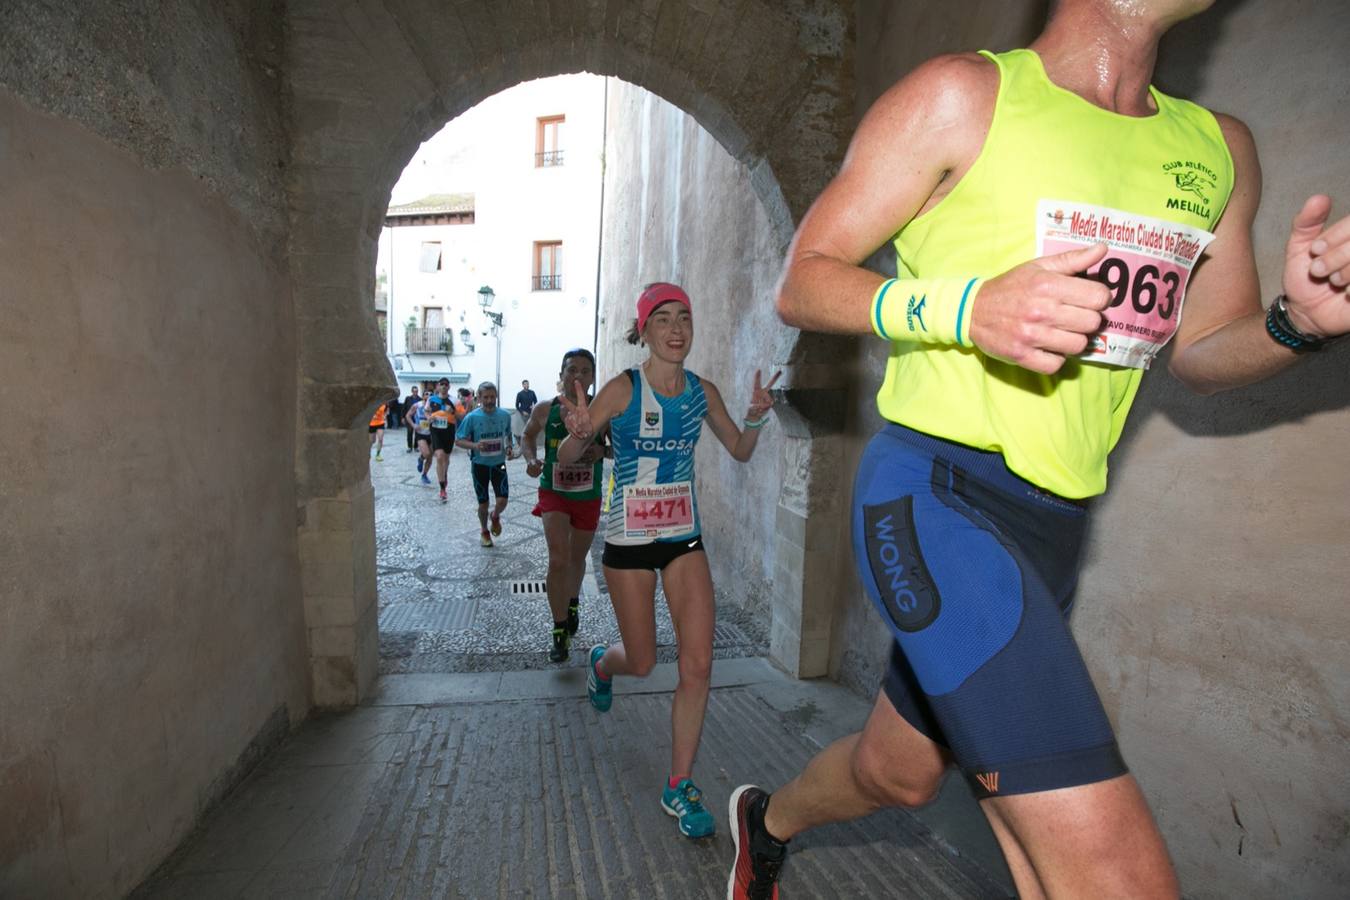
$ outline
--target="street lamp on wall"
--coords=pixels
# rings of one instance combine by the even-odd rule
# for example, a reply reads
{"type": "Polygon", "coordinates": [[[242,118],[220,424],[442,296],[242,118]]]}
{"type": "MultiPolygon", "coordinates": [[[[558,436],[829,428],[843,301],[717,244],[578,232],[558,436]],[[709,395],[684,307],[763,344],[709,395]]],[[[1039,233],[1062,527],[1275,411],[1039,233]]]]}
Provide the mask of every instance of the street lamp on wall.
{"type": "Polygon", "coordinates": [[[495,293],[490,286],[484,285],[478,290],[479,298],[479,303],[484,315],[490,320],[495,330],[504,328],[504,313],[494,312],[490,309],[495,300],[495,293]]]}
{"type": "Polygon", "coordinates": [[[491,287],[483,284],[478,291],[479,297],[479,303],[484,315],[492,322],[492,334],[496,340],[496,376],[495,381],[500,391],[501,375],[502,341],[502,333],[504,329],[504,314],[500,312],[494,312],[489,308],[493,305],[495,298],[495,293],[491,287]]]}
{"type": "Polygon", "coordinates": [[[471,334],[466,326],[459,333],[460,345],[464,352],[474,353],[474,345],[470,342],[471,334]]]}

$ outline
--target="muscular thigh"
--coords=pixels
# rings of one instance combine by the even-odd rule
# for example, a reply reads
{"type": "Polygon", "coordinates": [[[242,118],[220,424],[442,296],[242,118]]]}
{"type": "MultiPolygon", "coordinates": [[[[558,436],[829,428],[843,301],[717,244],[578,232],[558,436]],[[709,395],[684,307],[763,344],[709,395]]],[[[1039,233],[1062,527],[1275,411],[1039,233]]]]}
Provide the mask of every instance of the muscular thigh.
{"type": "Polygon", "coordinates": [[[646,569],[622,569],[606,566],[604,572],[612,603],[618,622],[622,639],[630,658],[649,656],[654,660],[656,648],[655,607],[656,572],[646,569]]]}
{"type": "Polygon", "coordinates": [[[899,713],[885,692],[880,692],[854,751],[854,768],[872,781],[884,783],[891,794],[908,795],[914,799],[913,805],[923,802],[936,791],[951,760],[950,752],[915,727],[899,713]]]}
{"type": "MultiPolygon", "coordinates": [[[[1127,774],[1105,780],[1054,790],[1009,796],[988,797],[981,802],[1007,852],[1009,841],[1015,842],[1015,850],[1034,871],[1035,886],[1048,897],[1153,898],[1177,898],[1178,887],[1165,845],[1134,777],[1127,774]]],[[[1033,876],[1024,871],[1018,887],[1033,876]]]]}
{"type": "Polygon", "coordinates": [[[1082,511],[1060,499],[1043,496],[975,450],[919,452],[914,444],[885,430],[869,447],[860,466],[854,508],[855,551],[864,585],[897,642],[884,690],[900,714],[920,732],[948,747],[979,797],[1052,790],[1109,779],[1125,772],[1111,729],[1063,616],[1076,579],[1076,558],[1082,530],[1082,511]]]}
{"type": "Polygon", "coordinates": [[[541,514],[544,533],[550,557],[555,560],[563,561],[568,559],[572,541],[572,530],[568,514],[564,512],[549,511],[541,514]]]}
{"type": "Polygon", "coordinates": [[[680,556],[670,562],[662,571],[662,583],[667,602],[682,650],[687,647],[692,652],[698,652],[706,648],[707,655],[711,655],[715,616],[714,592],[706,553],[699,551],[680,556]]]}

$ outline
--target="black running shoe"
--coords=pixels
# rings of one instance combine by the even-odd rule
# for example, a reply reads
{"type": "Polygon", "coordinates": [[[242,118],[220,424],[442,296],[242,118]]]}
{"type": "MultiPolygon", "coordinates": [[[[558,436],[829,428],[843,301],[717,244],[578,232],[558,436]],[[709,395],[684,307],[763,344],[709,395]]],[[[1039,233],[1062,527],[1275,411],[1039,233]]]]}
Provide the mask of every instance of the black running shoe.
{"type": "Polygon", "coordinates": [[[579,599],[573,599],[569,604],[566,625],[566,629],[569,636],[575,636],[579,627],[579,599]]]}
{"type": "Polygon", "coordinates": [[[564,662],[569,658],[570,648],[570,637],[565,628],[553,628],[552,633],[552,645],[549,655],[550,661],[554,663],[564,662]]]}
{"type": "Polygon", "coordinates": [[[731,796],[729,806],[729,824],[736,852],[734,863],[729,876],[726,895],[729,900],[778,900],[777,882],[781,868],[787,857],[787,846],[772,838],[764,827],[763,820],[769,797],[767,793],[753,785],[743,785],[735,790],[731,796]]]}

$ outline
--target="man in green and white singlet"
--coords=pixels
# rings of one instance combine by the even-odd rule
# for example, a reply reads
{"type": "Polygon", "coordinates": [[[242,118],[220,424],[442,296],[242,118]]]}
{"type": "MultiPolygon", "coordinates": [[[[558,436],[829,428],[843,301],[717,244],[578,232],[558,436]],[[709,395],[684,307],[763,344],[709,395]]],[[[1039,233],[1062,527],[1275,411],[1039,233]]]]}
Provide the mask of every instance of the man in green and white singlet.
{"type": "Polygon", "coordinates": [[[549,403],[534,405],[522,435],[522,454],[527,464],[527,477],[540,477],[539,500],[532,513],[542,519],[548,551],[547,594],[553,622],[549,660],[558,663],[568,660],[571,640],[579,628],[579,597],[587,559],[599,520],[605,451],[603,435],[588,448],[577,463],[566,465],[557,462],[557,449],[568,433],[562,418],[563,407],[560,396],[574,396],[578,388],[588,396],[595,379],[595,358],[589,350],[578,348],[564,354],[560,372],[562,392],[549,403]],[[541,433],[544,440],[544,458],[539,459],[538,442],[541,433]]]}
{"type": "Polygon", "coordinates": [[[1261,291],[1250,236],[1262,186],[1252,134],[1241,123],[1151,87],[1159,39],[1171,26],[1206,9],[1213,0],[1057,0],[1045,31],[1027,50],[942,56],[917,67],[876,102],[861,122],[841,170],[803,219],[789,253],[776,304],[785,323],[805,330],[876,336],[889,343],[889,359],[876,404],[887,424],[865,449],[855,482],[852,523],[858,575],[894,641],[889,669],[865,729],[826,748],[797,776],[772,794],[747,784],[732,795],[730,816],[737,855],[729,879],[728,898],[774,897],[788,839],[816,825],[858,818],[883,806],[920,806],[933,798],[949,765],[966,777],[997,837],[1021,897],[1177,897],[1179,888],[1164,842],[1123,756],[1067,625],[1090,498],[1106,489],[1107,464],[1147,366],[1170,341],[1170,373],[1201,394],[1234,388],[1271,376],[1350,329],[1350,218],[1330,223],[1331,198],[1279,199],[1293,220],[1281,284],[1261,291]],[[876,248],[894,238],[898,278],[888,279],[861,267],[876,248]]]}

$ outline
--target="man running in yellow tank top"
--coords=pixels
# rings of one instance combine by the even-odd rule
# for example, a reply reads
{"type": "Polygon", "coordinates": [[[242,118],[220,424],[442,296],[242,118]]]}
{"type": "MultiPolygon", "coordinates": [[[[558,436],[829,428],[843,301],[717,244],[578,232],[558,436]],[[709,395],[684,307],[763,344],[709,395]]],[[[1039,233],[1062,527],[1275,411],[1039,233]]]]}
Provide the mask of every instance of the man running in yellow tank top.
{"type": "Polygon", "coordinates": [[[1249,236],[1262,186],[1255,146],[1244,124],[1151,88],[1158,41],[1170,26],[1209,7],[1209,0],[1059,0],[1044,32],[1028,50],[945,56],[920,66],[881,97],[862,121],[840,173],[804,217],[791,249],[776,303],[784,321],[803,330],[878,335],[892,347],[877,407],[890,424],[870,443],[860,462],[853,499],[853,540],[860,578],[895,640],[888,675],[863,731],[832,744],[773,795],[747,784],[733,792],[730,817],[737,855],[728,883],[729,898],[773,897],[789,839],[812,826],[860,817],[882,806],[918,806],[932,799],[949,764],[959,767],[980,799],[1023,898],[1176,897],[1179,887],[1158,829],[1126,764],[1067,626],[1084,527],[1084,499],[1105,491],[1106,465],[1146,366],[1166,342],[1174,342],[1169,368],[1186,386],[1206,394],[1262,380],[1350,329],[1350,218],[1329,224],[1330,198],[1313,196],[1294,214],[1282,284],[1260,289],[1249,236]],[[900,278],[887,280],[858,266],[894,234],[900,278]]]}

